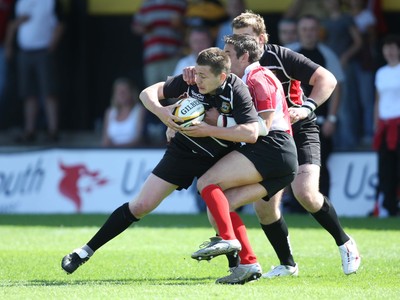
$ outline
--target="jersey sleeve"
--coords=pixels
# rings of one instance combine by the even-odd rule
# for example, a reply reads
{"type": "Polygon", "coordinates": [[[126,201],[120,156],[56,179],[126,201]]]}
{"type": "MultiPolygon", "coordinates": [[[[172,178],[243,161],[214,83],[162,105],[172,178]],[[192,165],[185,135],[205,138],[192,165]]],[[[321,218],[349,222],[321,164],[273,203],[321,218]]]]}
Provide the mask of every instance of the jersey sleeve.
{"type": "MultiPolygon", "coordinates": [[[[280,70],[280,71],[284,77],[293,80],[297,80],[308,84],[312,75],[319,66],[319,65],[314,62],[303,55],[296,52],[288,48],[273,44],[266,44],[264,53],[260,60],[260,64],[270,69],[280,70]]],[[[283,79],[281,75],[277,76],[280,79],[281,83],[283,79]]]]}
{"type": "Polygon", "coordinates": [[[168,77],[164,84],[163,91],[164,97],[167,98],[177,98],[187,91],[188,89],[188,85],[183,79],[183,74],[179,74],[181,75],[168,77]]]}
{"type": "Polygon", "coordinates": [[[281,47],[280,51],[282,51],[282,63],[290,78],[298,80],[304,83],[309,83],[310,79],[319,65],[314,62],[303,55],[293,51],[287,48],[281,47]]]}

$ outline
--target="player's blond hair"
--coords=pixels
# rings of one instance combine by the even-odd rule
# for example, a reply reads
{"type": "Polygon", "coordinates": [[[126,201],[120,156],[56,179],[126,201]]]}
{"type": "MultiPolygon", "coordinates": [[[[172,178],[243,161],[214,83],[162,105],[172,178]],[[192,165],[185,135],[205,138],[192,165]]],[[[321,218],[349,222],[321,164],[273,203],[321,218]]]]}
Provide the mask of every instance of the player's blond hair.
{"type": "Polygon", "coordinates": [[[262,16],[253,12],[249,10],[246,10],[246,12],[242,13],[233,19],[232,24],[232,28],[235,29],[239,29],[247,27],[251,27],[255,33],[259,36],[264,34],[265,42],[266,44],[268,41],[268,34],[266,30],[266,26],[264,20],[262,16]]]}

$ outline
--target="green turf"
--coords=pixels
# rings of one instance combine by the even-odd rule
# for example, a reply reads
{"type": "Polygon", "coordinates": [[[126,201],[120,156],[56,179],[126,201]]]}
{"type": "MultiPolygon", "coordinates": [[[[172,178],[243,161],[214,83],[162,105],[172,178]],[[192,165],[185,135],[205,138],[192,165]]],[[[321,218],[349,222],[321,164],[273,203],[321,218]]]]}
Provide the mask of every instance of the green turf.
{"type": "MultiPolygon", "coordinates": [[[[190,258],[190,254],[213,233],[209,226],[205,215],[150,215],[103,247],[84,265],[72,275],[67,275],[61,270],[60,263],[62,257],[73,249],[86,243],[108,216],[101,215],[0,215],[0,299],[400,299],[400,220],[395,218],[383,219],[366,218],[342,219],[342,223],[348,233],[356,239],[362,255],[362,266],[356,275],[346,276],[342,273],[338,250],[332,238],[307,215],[287,215],[286,219],[290,229],[291,242],[295,258],[300,267],[299,277],[281,278],[270,280],[263,279],[243,286],[214,285],[215,278],[227,275],[227,265],[225,257],[217,257],[209,263],[205,262],[198,263],[190,258]]],[[[278,262],[274,253],[259,227],[254,215],[244,215],[244,221],[248,225],[249,237],[265,271],[278,262]]]]}

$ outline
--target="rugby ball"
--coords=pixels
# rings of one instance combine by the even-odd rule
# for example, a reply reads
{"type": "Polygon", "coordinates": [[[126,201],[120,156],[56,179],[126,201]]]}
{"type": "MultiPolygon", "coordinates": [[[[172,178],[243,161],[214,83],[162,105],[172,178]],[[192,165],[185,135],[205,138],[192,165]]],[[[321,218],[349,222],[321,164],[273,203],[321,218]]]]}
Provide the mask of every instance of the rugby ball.
{"type": "Polygon", "coordinates": [[[173,114],[183,120],[183,122],[175,122],[182,127],[186,127],[191,126],[193,122],[201,121],[204,119],[205,111],[204,105],[198,100],[190,97],[179,100],[179,105],[174,109],[173,114]]]}

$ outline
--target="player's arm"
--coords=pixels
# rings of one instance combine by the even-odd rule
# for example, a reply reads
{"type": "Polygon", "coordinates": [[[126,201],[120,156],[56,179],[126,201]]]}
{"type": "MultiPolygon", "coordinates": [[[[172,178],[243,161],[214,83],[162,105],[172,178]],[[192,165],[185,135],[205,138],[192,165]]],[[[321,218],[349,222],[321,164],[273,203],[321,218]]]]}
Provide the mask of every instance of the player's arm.
{"type": "Polygon", "coordinates": [[[337,81],[333,74],[329,71],[321,66],[315,70],[308,83],[313,87],[307,99],[301,107],[290,107],[289,112],[292,125],[293,124],[300,120],[304,119],[318,107],[324,103],[328,99],[335,89],[337,81]]]}
{"type": "Polygon", "coordinates": [[[290,107],[289,111],[292,123],[305,118],[319,106],[323,104],[330,96],[334,90],[337,84],[337,80],[333,74],[325,68],[315,63],[303,55],[291,50],[285,48],[281,48],[285,68],[292,79],[299,80],[300,82],[307,83],[313,87],[308,98],[305,102],[302,107],[290,107]]]}
{"type": "Polygon", "coordinates": [[[177,117],[172,114],[173,108],[179,104],[175,104],[168,106],[163,106],[159,101],[165,99],[164,92],[164,82],[159,82],[146,88],[140,93],[139,97],[146,109],[147,109],[154,114],[167,126],[175,130],[179,130],[181,128],[174,122],[178,122],[183,121],[178,117],[177,117]]]}
{"type": "MultiPolygon", "coordinates": [[[[237,125],[236,121],[235,121],[234,117],[229,117],[225,115],[220,114],[216,109],[212,108],[213,109],[208,110],[203,121],[207,123],[207,124],[214,125],[220,127],[231,127],[237,125]]],[[[269,113],[265,113],[267,114],[259,114],[258,118],[259,136],[265,136],[268,134],[270,126],[271,126],[273,116],[271,117],[269,113]],[[270,118],[270,121],[266,121],[267,119],[269,120],[270,118]]]]}
{"type": "Polygon", "coordinates": [[[324,68],[325,67],[320,66],[315,71],[311,77],[309,83],[313,87],[309,96],[316,104],[318,106],[322,105],[331,95],[335,89],[336,85],[337,85],[337,81],[335,77],[331,72],[324,68]]]}
{"type": "Polygon", "coordinates": [[[286,48],[280,48],[282,58],[282,62],[286,71],[290,77],[303,83],[307,83],[312,86],[311,94],[307,96],[314,102],[317,107],[323,104],[330,96],[336,87],[337,81],[334,75],[327,69],[313,62],[313,61],[301,54],[286,48]]]}
{"type": "Polygon", "coordinates": [[[255,143],[258,137],[258,122],[253,122],[241,124],[237,124],[230,127],[222,127],[210,125],[204,122],[199,122],[189,127],[181,128],[182,132],[189,136],[196,137],[205,137],[209,136],[225,140],[236,142],[255,143]]]}

